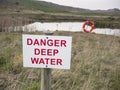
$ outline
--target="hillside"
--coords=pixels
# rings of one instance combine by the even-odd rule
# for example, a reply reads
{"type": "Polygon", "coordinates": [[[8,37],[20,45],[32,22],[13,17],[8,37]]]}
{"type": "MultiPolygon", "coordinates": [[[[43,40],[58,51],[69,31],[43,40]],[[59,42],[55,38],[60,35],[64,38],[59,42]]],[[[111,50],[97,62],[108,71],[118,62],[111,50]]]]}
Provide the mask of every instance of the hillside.
{"type": "Polygon", "coordinates": [[[8,7],[12,7],[10,8],[14,10],[17,9],[21,11],[26,9],[27,10],[39,10],[45,12],[64,12],[65,10],[59,7],[61,6],[54,4],[42,1],[27,0],[2,0],[0,1],[1,5],[5,7],[5,9],[8,7]]]}
{"type": "Polygon", "coordinates": [[[17,9],[21,10],[25,9],[34,10],[39,10],[45,12],[59,13],[57,12],[62,13],[60,12],[65,13],[77,13],[75,14],[79,13],[77,14],[82,13],[99,13],[100,15],[100,13],[104,14],[102,13],[106,14],[104,13],[109,14],[107,13],[112,14],[120,14],[120,10],[115,8],[116,9],[104,10],[92,10],[80,8],[76,8],[65,6],[59,5],[49,2],[42,1],[32,0],[0,0],[0,4],[3,8],[4,5],[5,8],[10,7],[13,9],[17,9]]]}
{"type": "Polygon", "coordinates": [[[105,10],[93,10],[78,8],[76,8],[64,6],[59,5],[48,2],[32,0],[0,0],[0,31],[6,31],[5,28],[8,27],[20,26],[35,22],[72,22],[82,22],[87,20],[91,20],[95,22],[95,27],[98,28],[115,28],[119,29],[120,27],[120,10],[116,8],[115,9],[105,10]]]}
{"type": "MultiPolygon", "coordinates": [[[[54,31],[54,35],[61,36],[72,36],[72,53],[71,64],[71,68],[70,70],[66,70],[52,69],[52,90],[119,90],[120,86],[120,37],[111,36],[107,35],[102,35],[86,33],[74,32],[60,32],[56,31],[55,33],[54,31]]],[[[0,43],[1,41],[0,48],[0,90],[40,90],[40,85],[41,69],[33,68],[25,68],[23,67],[22,48],[22,34],[24,33],[13,32],[15,33],[0,33],[0,43]]],[[[43,32],[37,32],[33,33],[28,33],[31,34],[43,35],[43,32]]]]}

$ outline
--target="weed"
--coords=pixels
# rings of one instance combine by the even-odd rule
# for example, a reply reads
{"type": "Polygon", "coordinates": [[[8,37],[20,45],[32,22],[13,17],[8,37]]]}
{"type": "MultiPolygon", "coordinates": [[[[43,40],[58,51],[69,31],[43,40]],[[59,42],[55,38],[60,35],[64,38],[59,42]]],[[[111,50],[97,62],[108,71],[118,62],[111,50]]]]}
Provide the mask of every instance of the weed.
{"type": "MultiPolygon", "coordinates": [[[[71,69],[69,70],[55,70],[57,69],[52,70],[52,90],[119,90],[120,76],[120,48],[120,42],[119,44],[120,39],[119,37],[102,35],[92,34],[79,33],[69,32],[62,32],[56,31],[54,35],[71,36],[73,37],[72,48],[72,52],[71,69]]],[[[4,82],[0,84],[2,89],[3,88],[4,88],[8,90],[39,90],[40,88],[40,69],[26,68],[23,67],[22,62],[22,41],[21,37],[22,33],[16,32],[17,33],[13,32],[14,33],[0,33],[0,43],[1,41],[0,48],[1,52],[0,53],[0,71],[2,71],[0,75],[0,77],[1,77],[5,76],[3,81],[5,81],[4,82]],[[9,80],[7,81],[4,80],[9,80]],[[5,85],[3,84],[6,83],[5,85]]],[[[44,34],[38,32],[36,33],[30,32],[30,34],[44,34]]]]}

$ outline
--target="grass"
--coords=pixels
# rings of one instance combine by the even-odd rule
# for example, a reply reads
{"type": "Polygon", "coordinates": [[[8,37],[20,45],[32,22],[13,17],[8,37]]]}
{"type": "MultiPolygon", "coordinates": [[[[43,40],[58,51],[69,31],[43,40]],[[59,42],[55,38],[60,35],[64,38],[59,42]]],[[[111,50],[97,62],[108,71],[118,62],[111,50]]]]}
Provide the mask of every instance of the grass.
{"type": "Polygon", "coordinates": [[[65,6],[64,8],[58,5],[49,3],[42,1],[24,0],[7,0],[10,4],[3,7],[0,7],[0,11],[3,13],[0,13],[0,27],[0,31],[4,31],[6,30],[1,30],[7,27],[14,26],[19,26],[27,24],[34,22],[62,22],[60,21],[66,22],[71,21],[80,22],[84,21],[91,20],[95,22],[95,27],[98,28],[111,28],[120,29],[120,17],[119,12],[117,13],[107,13],[83,12],[73,12],[70,10],[65,10],[65,6]]]}
{"type": "Polygon", "coordinates": [[[40,13],[41,14],[33,13],[15,13],[17,14],[13,13],[15,14],[9,14],[5,15],[7,14],[0,15],[0,31],[3,32],[8,32],[6,31],[10,32],[9,29],[6,28],[11,28],[9,27],[13,28],[14,31],[15,26],[22,26],[35,22],[83,22],[89,20],[90,20],[94,21],[95,25],[95,28],[109,28],[120,29],[120,17],[116,16],[98,16],[100,15],[96,16],[92,16],[88,15],[89,16],[76,15],[60,14],[56,14],[40,13]]]}
{"type": "MultiPolygon", "coordinates": [[[[69,70],[63,70],[53,69],[52,72],[52,90],[119,90],[120,86],[119,84],[120,82],[120,37],[93,34],[76,32],[60,32],[56,31],[53,35],[67,36],[71,36],[73,37],[72,48],[72,54],[71,69],[69,70]]],[[[21,40],[22,33],[18,32],[15,32],[11,33],[0,33],[0,43],[1,41],[0,48],[0,72],[1,70],[0,77],[0,89],[4,90],[4,89],[8,90],[12,89],[13,90],[39,90],[40,88],[40,74],[41,70],[40,69],[28,68],[23,68],[22,61],[22,38],[21,40]]],[[[30,33],[33,34],[44,34],[41,32],[37,32],[35,33],[30,33]]]]}
{"type": "Polygon", "coordinates": [[[17,5],[17,8],[15,8],[19,10],[17,11],[25,10],[23,9],[35,10],[39,10],[45,12],[51,12],[55,13],[53,12],[57,13],[64,12],[62,13],[67,12],[69,12],[65,10],[60,8],[60,7],[55,4],[47,3],[43,1],[39,1],[35,0],[37,1],[33,0],[7,0],[17,5]]]}
{"type": "Polygon", "coordinates": [[[0,7],[0,11],[3,13],[0,13],[0,31],[8,31],[4,29],[7,27],[11,27],[11,25],[14,29],[14,26],[22,26],[30,23],[37,22],[67,22],[72,21],[77,22],[81,22],[89,20],[91,20],[95,22],[95,27],[98,28],[111,28],[120,29],[120,16],[118,12],[118,14],[114,13],[111,14],[107,13],[102,13],[86,12],[77,12],[65,11],[66,10],[62,7],[55,4],[48,3],[41,1],[38,4],[38,1],[28,0],[7,0],[10,4],[8,6],[0,7]]]}

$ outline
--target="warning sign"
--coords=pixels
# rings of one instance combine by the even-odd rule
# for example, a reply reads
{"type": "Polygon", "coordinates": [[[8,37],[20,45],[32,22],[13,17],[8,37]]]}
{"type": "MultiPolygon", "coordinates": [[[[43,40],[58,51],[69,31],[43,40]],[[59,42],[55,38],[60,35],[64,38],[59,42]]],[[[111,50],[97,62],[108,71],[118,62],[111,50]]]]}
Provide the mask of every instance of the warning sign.
{"type": "Polygon", "coordinates": [[[46,36],[38,35],[32,35],[24,34],[23,36],[22,34],[23,43],[22,41],[23,47],[23,66],[26,67],[44,68],[51,68],[66,69],[70,69],[71,55],[71,49],[72,37],[62,36],[50,36],[44,35],[46,36]]]}

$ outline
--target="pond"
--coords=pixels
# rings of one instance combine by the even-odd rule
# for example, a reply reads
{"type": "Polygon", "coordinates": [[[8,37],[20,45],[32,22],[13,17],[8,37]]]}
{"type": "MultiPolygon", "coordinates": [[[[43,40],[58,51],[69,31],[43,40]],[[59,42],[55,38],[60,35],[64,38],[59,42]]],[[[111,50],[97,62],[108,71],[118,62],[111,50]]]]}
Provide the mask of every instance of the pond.
{"type": "MultiPolygon", "coordinates": [[[[39,22],[34,22],[36,23],[29,24],[22,27],[23,31],[49,31],[47,30],[52,31],[64,31],[79,32],[83,32],[82,26],[84,22],[43,22],[45,23],[39,22]]],[[[92,32],[99,34],[104,34],[111,35],[120,36],[120,29],[116,29],[104,28],[95,28],[92,32]]]]}

